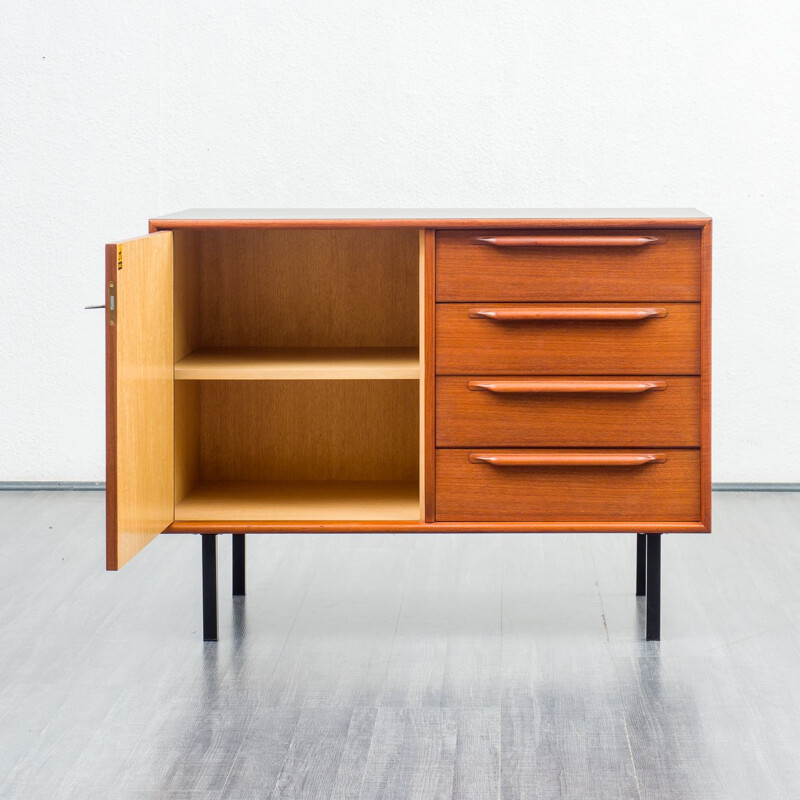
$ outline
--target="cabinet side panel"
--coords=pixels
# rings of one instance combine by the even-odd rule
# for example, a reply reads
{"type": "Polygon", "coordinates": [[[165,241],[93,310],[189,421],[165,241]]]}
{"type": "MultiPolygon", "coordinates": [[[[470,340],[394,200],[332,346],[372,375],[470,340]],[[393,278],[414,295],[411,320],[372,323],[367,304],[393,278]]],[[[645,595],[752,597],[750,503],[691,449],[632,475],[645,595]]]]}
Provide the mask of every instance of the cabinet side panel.
{"type": "MultiPolygon", "coordinates": [[[[201,346],[200,242],[203,232],[189,229],[173,232],[174,283],[173,290],[174,320],[174,361],[179,361],[201,346]]],[[[176,380],[174,389],[175,397],[175,505],[179,503],[200,480],[200,401],[199,388],[195,382],[176,380]]]]}
{"type": "Polygon", "coordinates": [[[712,223],[710,220],[702,229],[701,324],[701,521],[708,531],[711,527],[711,372],[712,368],[711,361],[712,267],[712,223]]]}
{"type": "Polygon", "coordinates": [[[176,506],[200,482],[200,444],[201,440],[200,421],[200,381],[176,381],[174,386],[175,416],[175,493],[174,500],[176,506]]]}
{"type": "Polygon", "coordinates": [[[201,346],[200,243],[201,231],[183,230],[173,233],[173,249],[174,265],[173,269],[174,343],[174,358],[176,362],[188,355],[201,346]]]}

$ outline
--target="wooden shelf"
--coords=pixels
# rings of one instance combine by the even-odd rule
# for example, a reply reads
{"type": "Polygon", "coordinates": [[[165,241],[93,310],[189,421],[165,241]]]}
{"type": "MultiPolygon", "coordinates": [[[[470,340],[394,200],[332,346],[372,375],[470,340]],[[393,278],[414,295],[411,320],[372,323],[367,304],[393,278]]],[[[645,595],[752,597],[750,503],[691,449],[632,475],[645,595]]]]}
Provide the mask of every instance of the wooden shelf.
{"type": "Polygon", "coordinates": [[[418,379],[420,375],[419,354],[417,347],[401,348],[367,347],[361,348],[248,348],[226,347],[222,348],[202,348],[194,351],[175,364],[174,374],[175,380],[337,380],[418,379]]]}
{"type": "Polygon", "coordinates": [[[311,520],[324,521],[347,520],[420,520],[419,489],[417,482],[375,481],[217,481],[199,483],[175,508],[175,521],[226,521],[311,520]]]}

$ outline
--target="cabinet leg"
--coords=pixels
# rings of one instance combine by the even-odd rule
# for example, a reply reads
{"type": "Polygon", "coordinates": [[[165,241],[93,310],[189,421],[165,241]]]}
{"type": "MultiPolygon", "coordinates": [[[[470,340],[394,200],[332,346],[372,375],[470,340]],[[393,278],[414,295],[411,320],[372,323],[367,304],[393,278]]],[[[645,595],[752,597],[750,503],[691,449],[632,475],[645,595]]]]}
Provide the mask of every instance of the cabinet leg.
{"type": "Polygon", "coordinates": [[[217,591],[217,534],[202,534],[200,538],[202,542],[202,582],[203,604],[203,641],[218,641],[218,614],[217,591]]]}
{"type": "Polygon", "coordinates": [[[636,566],[636,596],[645,596],[647,583],[646,578],[647,548],[647,534],[636,534],[637,557],[636,566]]]}
{"type": "Polygon", "coordinates": [[[235,596],[245,596],[245,534],[232,534],[232,585],[233,589],[232,594],[235,596]]]}
{"type": "Polygon", "coordinates": [[[646,641],[660,641],[660,599],[661,591],[660,583],[661,561],[661,534],[647,534],[647,542],[646,549],[647,559],[646,580],[647,584],[646,607],[646,641]]]}

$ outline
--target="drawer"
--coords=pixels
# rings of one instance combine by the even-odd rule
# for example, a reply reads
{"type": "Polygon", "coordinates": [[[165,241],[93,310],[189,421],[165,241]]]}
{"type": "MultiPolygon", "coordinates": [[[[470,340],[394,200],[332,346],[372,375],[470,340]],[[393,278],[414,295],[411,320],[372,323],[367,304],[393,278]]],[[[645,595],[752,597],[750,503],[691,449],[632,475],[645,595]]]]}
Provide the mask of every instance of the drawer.
{"type": "Polygon", "coordinates": [[[436,521],[601,522],[669,522],[698,521],[700,517],[700,458],[698,450],[650,449],[624,450],[518,450],[440,449],[436,451],[436,521]]]}
{"type": "Polygon", "coordinates": [[[440,447],[698,447],[700,443],[700,380],[696,377],[653,376],[641,378],[604,376],[596,378],[476,377],[438,377],[436,384],[436,444],[440,447]]]}
{"type": "Polygon", "coordinates": [[[436,372],[440,374],[603,375],[698,374],[700,369],[700,304],[664,304],[640,305],[629,303],[599,304],[498,304],[438,304],[436,310],[436,372]]]}
{"type": "Polygon", "coordinates": [[[701,233],[699,229],[669,230],[507,230],[439,231],[436,235],[436,296],[438,301],[606,301],[620,299],[651,302],[655,298],[665,301],[696,301],[700,299],[701,233]]]}

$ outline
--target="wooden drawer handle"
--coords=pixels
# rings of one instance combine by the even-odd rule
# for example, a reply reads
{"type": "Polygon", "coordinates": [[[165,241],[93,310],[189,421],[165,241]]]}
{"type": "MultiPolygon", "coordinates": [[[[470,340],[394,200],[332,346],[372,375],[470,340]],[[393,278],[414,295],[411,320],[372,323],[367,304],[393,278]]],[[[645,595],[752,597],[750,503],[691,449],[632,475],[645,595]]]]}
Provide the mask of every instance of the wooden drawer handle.
{"type": "Polygon", "coordinates": [[[667,459],[665,453],[613,453],[579,454],[570,453],[556,454],[519,454],[478,452],[469,454],[469,462],[474,463],[483,463],[498,467],[516,466],[525,467],[548,466],[564,466],[568,467],[587,466],[595,467],[612,466],[641,466],[653,463],[664,463],[667,459]]]}
{"type": "Polygon", "coordinates": [[[657,236],[626,235],[608,236],[596,235],[566,236],[493,236],[475,237],[472,242],[496,247],[636,247],[665,242],[665,237],[657,236]]]}
{"type": "Polygon", "coordinates": [[[526,381],[515,380],[513,381],[468,381],[468,389],[475,391],[486,391],[494,393],[524,393],[528,394],[549,393],[589,393],[634,394],[655,390],[662,391],[668,387],[664,380],[548,380],[526,381]]]}
{"type": "Polygon", "coordinates": [[[483,318],[499,321],[557,321],[561,320],[572,321],[628,321],[668,316],[666,308],[648,307],[591,307],[529,307],[527,308],[471,308],[468,312],[469,318],[483,318]]]}

